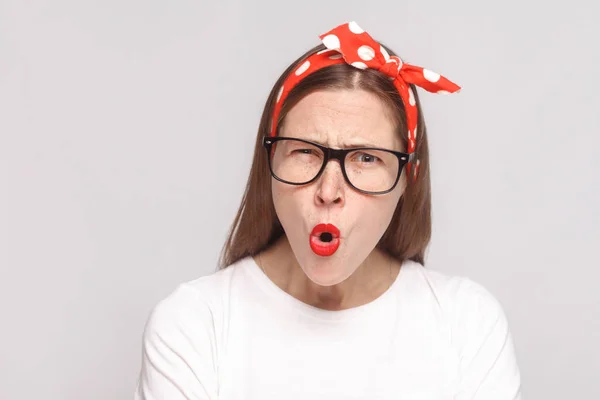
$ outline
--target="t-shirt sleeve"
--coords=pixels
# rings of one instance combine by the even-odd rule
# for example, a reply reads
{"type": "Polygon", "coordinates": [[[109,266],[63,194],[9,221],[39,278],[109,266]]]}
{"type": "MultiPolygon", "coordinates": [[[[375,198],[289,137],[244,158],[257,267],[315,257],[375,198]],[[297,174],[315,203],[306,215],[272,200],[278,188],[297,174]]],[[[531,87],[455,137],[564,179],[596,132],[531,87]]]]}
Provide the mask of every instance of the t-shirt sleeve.
{"type": "Polygon", "coordinates": [[[459,378],[455,400],[521,400],[520,374],[517,362],[512,338],[505,313],[501,305],[493,295],[482,286],[466,278],[460,285],[456,312],[455,329],[459,355],[459,378]]]}
{"type": "Polygon", "coordinates": [[[208,305],[201,299],[197,290],[184,284],[179,286],[173,293],[155,306],[148,319],[143,334],[141,370],[134,395],[134,400],[193,400],[212,400],[217,398],[216,348],[214,318],[208,305]]]}

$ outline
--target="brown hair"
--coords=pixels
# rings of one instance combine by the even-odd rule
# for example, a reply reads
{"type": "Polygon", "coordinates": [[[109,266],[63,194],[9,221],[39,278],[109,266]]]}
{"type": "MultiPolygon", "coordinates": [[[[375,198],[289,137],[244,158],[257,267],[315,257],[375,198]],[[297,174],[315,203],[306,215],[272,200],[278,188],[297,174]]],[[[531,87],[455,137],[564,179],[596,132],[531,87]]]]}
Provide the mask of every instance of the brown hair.
{"type": "MultiPolygon", "coordinates": [[[[321,44],[308,51],[288,67],[275,84],[268,97],[261,119],[256,140],[253,160],[247,184],[239,209],[231,227],[219,261],[219,269],[224,268],[247,256],[253,256],[268,247],[284,234],[273,204],[271,188],[271,177],[268,165],[267,153],[262,144],[262,138],[269,135],[273,110],[278,91],[288,75],[309,55],[325,49],[325,46],[321,44]]],[[[428,147],[426,129],[416,88],[410,85],[415,95],[418,111],[416,152],[420,161],[417,181],[409,180],[406,189],[399,201],[389,226],[377,245],[377,247],[400,261],[409,259],[424,265],[424,254],[431,235],[431,203],[428,147]]],[[[361,70],[346,64],[338,64],[321,69],[307,76],[294,87],[283,104],[279,119],[278,128],[284,123],[285,116],[298,101],[311,92],[318,90],[360,89],[370,92],[378,96],[393,112],[393,116],[405,150],[407,146],[407,131],[404,105],[400,96],[388,77],[377,71],[370,69],[361,70]]],[[[390,55],[396,54],[388,49],[390,55]]]]}

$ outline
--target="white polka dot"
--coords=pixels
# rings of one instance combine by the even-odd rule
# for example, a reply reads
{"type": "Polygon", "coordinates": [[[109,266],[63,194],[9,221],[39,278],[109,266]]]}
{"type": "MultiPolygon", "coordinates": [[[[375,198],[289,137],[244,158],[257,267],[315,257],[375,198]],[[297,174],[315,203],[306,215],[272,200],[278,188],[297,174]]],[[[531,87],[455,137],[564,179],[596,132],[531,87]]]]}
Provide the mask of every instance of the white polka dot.
{"type": "Polygon", "coordinates": [[[336,35],[332,34],[326,36],[321,40],[328,49],[339,49],[340,47],[340,43],[339,39],[336,35]]]}
{"type": "Polygon", "coordinates": [[[426,80],[430,81],[431,82],[436,82],[440,79],[440,75],[434,72],[427,69],[423,69],[423,74],[426,80]]]}
{"type": "Polygon", "coordinates": [[[445,90],[440,90],[436,92],[438,93],[436,94],[441,94],[446,95],[444,94],[449,94],[451,93],[445,90]]]}
{"type": "Polygon", "coordinates": [[[399,73],[401,69],[403,64],[402,61],[398,58],[393,56],[388,60],[387,59],[386,63],[390,63],[393,62],[397,64],[397,72],[399,73]]]}
{"type": "Polygon", "coordinates": [[[282,86],[279,90],[277,97],[276,102],[279,102],[283,93],[284,87],[282,86]]]}
{"type": "Polygon", "coordinates": [[[411,106],[415,106],[416,102],[415,99],[414,94],[411,88],[408,88],[409,98],[409,103],[411,106]]]}
{"type": "Polygon", "coordinates": [[[353,21],[348,24],[348,26],[349,28],[352,33],[359,34],[363,33],[365,31],[354,21],[353,21]]]}
{"type": "Polygon", "coordinates": [[[362,62],[353,62],[351,65],[355,67],[363,70],[368,68],[366,64],[362,62]]]}
{"type": "Polygon", "coordinates": [[[380,51],[383,55],[387,63],[390,58],[389,53],[387,51],[383,46],[380,46],[380,51]]]}
{"type": "Polygon", "coordinates": [[[332,60],[336,59],[340,59],[344,56],[341,54],[335,54],[330,56],[329,55],[329,59],[333,59],[332,60]]]}
{"type": "Polygon", "coordinates": [[[415,139],[417,138],[418,126],[418,125],[419,124],[415,123],[414,135],[415,139]]]}
{"type": "Polygon", "coordinates": [[[375,53],[374,49],[367,45],[362,45],[358,50],[357,52],[359,56],[362,60],[369,61],[373,59],[375,55],[375,53]]]}
{"type": "Polygon", "coordinates": [[[299,76],[305,72],[310,66],[310,61],[306,60],[296,71],[295,73],[298,77],[299,76]]]}

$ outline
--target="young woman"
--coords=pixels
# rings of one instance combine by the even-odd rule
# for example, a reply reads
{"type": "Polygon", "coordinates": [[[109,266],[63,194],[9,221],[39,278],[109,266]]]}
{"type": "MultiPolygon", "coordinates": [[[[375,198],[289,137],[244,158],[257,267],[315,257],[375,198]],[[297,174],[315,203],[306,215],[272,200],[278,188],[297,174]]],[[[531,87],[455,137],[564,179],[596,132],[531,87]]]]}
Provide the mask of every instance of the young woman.
{"type": "Polygon", "coordinates": [[[300,57],[282,75],[268,97],[258,133],[247,189],[225,245],[219,271],[183,284],[154,308],[144,332],[142,369],[134,397],[139,400],[170,399],[303,399],[485,399],[520,400],[520,378],[509,329],[502,307],[486,289],[466,278],[448,276],[424,268],[424,253],[431,235],[429,162],[426,129],[416,90],[417,86],[434,93],[453,93],[460,87],[434,72],[405,63],[351,21],[320,36],[323,43],[300,57]]]}

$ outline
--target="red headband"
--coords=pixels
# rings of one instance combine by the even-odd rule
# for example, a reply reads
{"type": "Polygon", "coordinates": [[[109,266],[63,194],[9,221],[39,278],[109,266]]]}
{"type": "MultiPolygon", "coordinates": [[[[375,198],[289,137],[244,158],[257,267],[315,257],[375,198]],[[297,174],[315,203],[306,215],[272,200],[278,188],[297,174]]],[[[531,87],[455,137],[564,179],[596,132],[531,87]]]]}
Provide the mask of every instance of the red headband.
{"type": "MultiPolygon", "coordinates": [[[[431,92],[442,94],[454,93],[460,90],[459,86],[433,71],[404,63],[399,57],[389,55],[384,48],[354,22],[350,22],[339,26],[326,33],[319,36],[327,49],[311,55],[292,73],[287,77],[279,91],[272,119],[271,136],[276,136],[277,130],[277,123],[282,106],[290,91],[303,79],[314,72],[331,65],[346,63],[360,69],[368,68],[377,70],[393,79],[393,84],[397,89],[405,105],[408,130],[408,154],[413,153],[416,147],[416,143],[418,112],[414,95],[408,84],[413,84],[431,92]]],[[[407,169],[410,170],[410,162],[407,169]]],[[[416,167],[414,173],[416,178],[416,167]]]]}

